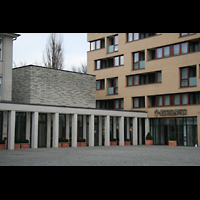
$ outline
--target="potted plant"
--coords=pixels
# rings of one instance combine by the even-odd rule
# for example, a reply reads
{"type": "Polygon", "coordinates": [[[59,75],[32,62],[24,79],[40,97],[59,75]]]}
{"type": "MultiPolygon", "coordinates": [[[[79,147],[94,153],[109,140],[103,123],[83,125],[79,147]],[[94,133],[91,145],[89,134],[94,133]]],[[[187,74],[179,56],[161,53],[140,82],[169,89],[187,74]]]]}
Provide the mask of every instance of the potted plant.
{"type": "Polygon", "coordinates": [[[146,137],[146,145],[153,145],[153,138],[150,133],[149,131],[146,137]]]}
{"type": "Polygon", "coordinates": [[[58,147],[69,147],[69,144],[68,139],[64,139],[60,138],[59,141],[58,147]]]}
{"type": "Polygon", "coordinates": [[[116,146],[117,144],[117,139],[115,138],[111,138],[110,141],[110,146],[116,146]]]}
{"type": "Polygon", "coordinates": [[[77,139],[77,147],[85,147],[86,145],[86,140],[84,139],[77,139]]]}
{"type": "Polygon", "coordinates": [[[4,150],[6,145],[4,140],[0,140],[0,150],[4,150]]]}
{"type": "Polygon", "coordinates": [[[124,145],[131,145],[131,143],[130,139],[124,139],[124,145]]]}
{"type": "Polygon", "coordinates": [[[176,135],[175,136],[174,132],[171,132],[170,136],[169,137],[169,146],[177,146],[176,135]]]}

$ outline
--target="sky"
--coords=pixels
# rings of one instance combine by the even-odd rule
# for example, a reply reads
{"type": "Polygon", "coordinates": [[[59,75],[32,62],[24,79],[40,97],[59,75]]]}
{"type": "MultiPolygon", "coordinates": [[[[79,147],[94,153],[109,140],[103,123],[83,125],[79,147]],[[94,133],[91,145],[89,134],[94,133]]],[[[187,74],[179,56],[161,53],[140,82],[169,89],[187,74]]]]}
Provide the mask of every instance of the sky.
{"type": "MultiPolygon", "coordinates": [[[[50,33],[16,33],[22,35],[17,38],[17,40],[13,41],[13,63],[15,63],[17,67],[24,65],[35,64],[35,65],[44,66],[43,62],[42,61],[43,55],[46,45],[50,33]]],[[[63,37],[64,55],[64,70],[71,70],[72,65],[73,66],[77,67],[81,66],[81,63],[86,64],[87,64],[87,51],[89,51],[89,44],[87,41],[87,33],[62,33],[63,37]]]]}

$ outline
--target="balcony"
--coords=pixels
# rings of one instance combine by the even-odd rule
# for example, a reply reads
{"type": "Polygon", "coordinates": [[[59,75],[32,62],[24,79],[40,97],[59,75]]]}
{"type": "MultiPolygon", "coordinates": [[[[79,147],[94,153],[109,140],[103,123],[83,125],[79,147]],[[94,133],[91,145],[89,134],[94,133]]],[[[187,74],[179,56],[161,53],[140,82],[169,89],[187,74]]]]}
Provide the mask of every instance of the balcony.
{"type": "Polygon", "coordinates": [[[190,77],[189,80],[189,86],[196,86],[196,77],[190,77]]]}

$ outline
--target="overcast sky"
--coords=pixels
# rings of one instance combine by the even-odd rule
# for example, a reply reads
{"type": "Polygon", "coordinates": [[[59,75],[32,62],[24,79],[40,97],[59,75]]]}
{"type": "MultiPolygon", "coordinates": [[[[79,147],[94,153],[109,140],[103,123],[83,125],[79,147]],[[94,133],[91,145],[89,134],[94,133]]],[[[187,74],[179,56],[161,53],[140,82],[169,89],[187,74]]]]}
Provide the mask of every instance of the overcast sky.
{"type": "MultiPolygon", "coordinates": [[[[16,39],[18,40],[13,41],[13,60],[17,66],[18,67],[21,63],[25,63],[27,65],[31,64],[35,64],[43,66],[42,59],[43,53],[45,49],[47,40],[50,34],[51,33],[16,33],[22,35],[16,39]]],[[[63,37],[64,55],[64,69],[67,70],[71,70],[72,65],[73,66],[81,66],[81,61],[83,64],[87,64],[87,52],[89,49],[89,44],[87,41],[87,33],[62,33],[63,37]]]]}

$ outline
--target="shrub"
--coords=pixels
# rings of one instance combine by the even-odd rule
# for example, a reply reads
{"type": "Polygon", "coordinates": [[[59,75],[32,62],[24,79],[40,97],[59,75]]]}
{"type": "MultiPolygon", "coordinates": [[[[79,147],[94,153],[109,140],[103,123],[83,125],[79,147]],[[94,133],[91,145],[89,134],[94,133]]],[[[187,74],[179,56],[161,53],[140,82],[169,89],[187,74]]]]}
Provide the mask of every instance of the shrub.
{"type": "Polygon", "coordinates": [[[15,140],[16,145],[18,143],[29,143],[29,140],[15,140]]]}
{"type": "Polygon", "coordinates": [[[149,131],[146,137],[146,140],[153,140],[153,138],[150,133],[149,131]]]}
{"type": "Polygon", "coordinates": [[[172,141],[176,141],[176,136],[173,131],[172,133],[171,131],[170,137],[169,135],[169,140],[172,141]]]}
{"type": "Polygon", "coordinates": [[[117,141],[116,138],[111,138],[110,141],[117,141]]]}
{"type": "Polygon", "coordinates": [[[4,140],[0,140],[0,144],[5,144],[4,140]]]}
{"type": "Polygon", "coordinates": [[[130,139],[126,139],[128,138],[124,139],[124,141],[130,141],[130,139]]]}
{"type": "Polygon", "coordinates": [[[77,142],[85,142],[87,140],[83,139],[77,139],[77,142]]]}
{"type": "Polygon", "coordinates": [[[65,139],[61,138],[60,137],[59,142],[68,142],[68,139],[65,139]]]}

